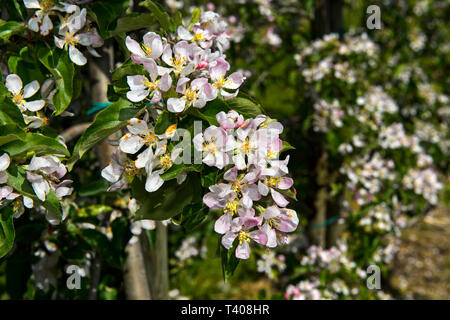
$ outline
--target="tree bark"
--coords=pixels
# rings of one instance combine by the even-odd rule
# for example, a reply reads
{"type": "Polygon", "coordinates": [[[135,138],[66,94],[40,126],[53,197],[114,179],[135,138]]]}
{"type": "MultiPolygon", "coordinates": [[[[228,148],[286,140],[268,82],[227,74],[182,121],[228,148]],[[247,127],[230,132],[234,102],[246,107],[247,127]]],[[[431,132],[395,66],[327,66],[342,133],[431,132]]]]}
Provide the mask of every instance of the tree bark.
{"type": "Polygon", "coordinates": [[[168,228],[161,222],[159,220],[156,224],[156,241],[151,248],[147,237],[140,240],[144,241],[142,244],[146,257],[146,270],[151,293],[153,299],[159,300],[168,298],[169,279],[168,270],[168,228]]]}

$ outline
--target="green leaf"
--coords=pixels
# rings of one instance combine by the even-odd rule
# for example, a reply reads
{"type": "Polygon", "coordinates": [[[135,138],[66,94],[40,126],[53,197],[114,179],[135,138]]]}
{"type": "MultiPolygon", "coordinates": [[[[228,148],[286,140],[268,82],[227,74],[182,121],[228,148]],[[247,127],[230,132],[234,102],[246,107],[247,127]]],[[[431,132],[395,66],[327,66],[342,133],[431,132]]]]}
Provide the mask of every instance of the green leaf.
{"type": "Polygon", "coordinates": [[[24,139],[12,141],[1,146],[0,145],[0,150],[7,152],[12,156],[16,156],[23,155],[29,152],[35,152],[36,155],[55,154],[59,155],[70,156],[70,153],[65,146],[60,143],[57,139],[48,137],[37,133],[27,133],[24,139]]]}
{"type": "Polygon", "coordinates": [[[75,68],[67,52],[57,48],[52,48],[50,49],[42,45],[38,50],[38,57],[41,62],[52,74],[55,77],[57,90],[53,97],[52,102],[55,109],[55,115],[61,114],[69,105],[72,99],[74,90],[74,82],[75,68]]]}
{"type": "Polygon", "coordinates": [[[80,210],[79,211],[77,215],[80,217],[89,217],[94,216],[114,210],[113,209],[113,208],[109,206],[100,204],[94,204],[96,205],[92,205],[85,207],[84,207],[80,210]]]}
{"type": "Polygon", "coordinates": [[[241,114],[246,118],[253,118],[264,113],[260,105],[256,103],[248,98],[240,97],[239,96],[228,100],[224,100],[227,106],[230,110],[234,110],[241,114]]]}
{"type": "MultiPolygon", "coordinates": [[[[0,94],[0,124],[3,125],[11,124],[15,124],[23,128],[24,127],[26,126],[23,119],[23,116],[18,107],[11,101],[8,98],[3,100],[2,99],[0,94]]],[[[0,91],[1,89],[2,84],[0,82],[0,91]]]]}
{"type": "Polygon", "coordinates": [[[156,22],[153,15],[145,13],[133,13],[123,17],[122,17],[117,20],[117,24],[114,30],[109,33],[109,37],[115,36],[121,33],[126,33],[128,32],[145,28],[148,28],[156,22]]]}
{"type": "Polygon", "coordinates": [[[179,221],[178,219],[177,224],[182,225],[188,232],[193,230],[197,228],[208,216],[209,208],[202,203],[204,202],[199,202],[195,203],[189,204],[183,208],[182,212],[179,216],[179,221]]]}
{"type": "Polygon", "coordinates": [[[107,188],[108,190],[110,184],[106,181],[106,180],[103,179],[96,181],[89,184],[87,186],[83,186],[79,188],[78,193],[79,196],[86,197],[97,195],[107,191],[107,188]]]}
{"type": "Polygon", "coordinates": [[[201,13],[201,10],[199,8],[195,8],[192,13],[192,17],[189,25],[191,27],[198,22],[199,22],[200,17],[201,13]]]}
{"type": "Polygon", "coordinates": [[[237,238],[236,240],[235,238],[233,245],[233,247],[228,250],[219,242],[221,254],[222,262],[222,268],[224,280],[226,283],[231,278],[238,265],[240,261],[240,259],[236,258],[235,253],[238,242],[237,238]]]}
{"type": "MultiPolygon", "coordinates": [[[[98,30],[100,35],[104,40],[113,36],[110,31],[112,31],[119,27],[118,22],[118,18],[126,11],[129,6],[130,0],[109,0],[107,1],[99,1],[95,2],[90,5],[90,15],[93,16],[98,26],[98,30]]],[[[120,28],[123,28],[124,24],[122,22],[120,28]]],[[[116,35],[121,32],[115,33],[116,35]]]]}
{"type": "Polygon", "coordinates": [[[280,152],[280,153],[288,150],[292,150],[296,148],[294,147],[287,142],[285,141],[283,141],[282,144],[282,148],[280,152]]]}
{"type": "Polygon", "coordinates": [[[150,10],[158,21],[160,25],[165,31],[170,32],[174,32],[176,29],[176,25],[172,19],[170,17],[167,12],[165,12],[162,6],[158,3],[148,0],[145,1],[139,4],[142,6],[144,6],[150,10]]]}
{"type": "Polygon", "coordinates": [[[26,178],[26,171],[23,169],[12,164],[7,170],[8,179],[7,184],[9,185],[21,194],[26,196],[32,199],[46,208],[52,216],[60,220],[62,216],[62,211],[60,203],[56,195],[53,190],[50,190],[49,195],[48,193],[44,202],[38,199],[34,192],[33,188],[26,178]]]}
{"type": "Polygon", "coordinates": [[[77,142],[74,149],[73,154],[68,163],[69,170],[72,170],[74,164],[89,150],[98,143],[109,136],[127,125],[127,120],[137,116],[142,109],[131,104],[128,100],[121,99],[109,105],[109,106],[97,114],[92,124],[87,129],[77,142]]]}
{"type": "Polygon", "coordinates": [[[202,172],[201,179],[201,183],[204,188],[207,188],[212,185],[216,184],[219,176],[219,170],[213,167],[211,167],[205,166],[205,167],[202,172]]]}
{"type": "Polygon", "coordinates": [[[112,81],[116,81],[128,75],[132,75],[145,74],[145,68],[141,65],[136,64],[130,60],[128,62],[115,69],[112,74],[112,81]]]}
{"type": "Polygon", "coordinates": [[[166,181],[174,179],[182,172],[193,172],[191,171],[199,172],[200,170],[200,166],[196,165],[195,165],[175,164],[177,165],[174,165],[168,170],[161,175],[161,178],[166,181]]]}
{"type": "Polygon", "coordinates": [[[196,117],[206,121],[211,125],[219,126],[219,124],[216,118],[217,113],[222,112],[220,111],[228,112],[229,110],[228,106],[227,105],[224,101],[224,100],[219,99],[215,99],[215,100],[208,102],[205,107],[201,109],[194,108],[190,108],[186,111],[190,114],[196,117]]]}
{"type": "Polygon", "coordinates": [[[173,113],[169,112],[165,109],[158,117],[158,118],[155,124],[155,133],[159,135],[160,134],[164,134],[168,127],[176,122],[176,117],[173,113]]]}
{"type": "Polygon", "coordinates": [[[15,233],[13,221],[13,212],[11,206],[7,206],[0,211],[0,258],[4,257],[11,249],[14,243],[15,233]]]}
{"type": "Polygon", "coordinates": [[[14,124],[7,124],[5,125],[0,127],[0,146],[1,146],[9,142],[16,140],[25,140],[26,136],[26,133],[21,128],[14,124]]]}
{"type": "Polygon", "coordinates": [[[4,41],[8,41],[10,37],[21,32],[25,30],[26,28],[25,26],[15,21],[8,21],[0,20],[0,39],[4,41]]]}
{"type": "Polygon", "coordinates": [[[166,220],[181,213],[184,207],[193,201],[193,198],[201,196],[201,191],[200,184],[197,177],[189,175],[184,183],[180,184],[173,180],[164,183],[164,184],[161,188],[154,192],[150,193],[145,190],[145,182],[135,178],[131,185],[133,197],[137,199],[141,203],[141,207],[136,214],[137,219],[166,220]]]}

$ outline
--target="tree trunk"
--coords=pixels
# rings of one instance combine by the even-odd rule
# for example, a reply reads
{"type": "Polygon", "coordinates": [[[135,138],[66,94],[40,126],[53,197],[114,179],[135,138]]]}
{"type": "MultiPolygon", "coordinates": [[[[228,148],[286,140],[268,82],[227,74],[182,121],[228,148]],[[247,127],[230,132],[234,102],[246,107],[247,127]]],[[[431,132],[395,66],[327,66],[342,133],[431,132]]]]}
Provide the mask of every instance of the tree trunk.
{"type": "Polygon", "coordinates": [[[327,182],[328,174],[328,155],[324,150],[317,164],[316,169],[316,183],[318,187],[316,198],[314,203],[315,211],[315,215],[311,222],[311,225],[308,230],[310,242],[315,245],[319,246],[324,247],[326,243],[326,227],[324,224],[326,220],[327,216],[327,202],[328,194],[327,190],[328,186],[327,182]]]}
{"type": "Polygon", "coordinates": [[[146,257],[145,261],[146,263],[146,270],[151,293],[153,299],[159,300],[168,298],[169,279],[168,270],[168,228],[162,223],[158,221],[156,224],[156,241],[151,248],[147,237],[143,238],[141,243],[146,257]]]}

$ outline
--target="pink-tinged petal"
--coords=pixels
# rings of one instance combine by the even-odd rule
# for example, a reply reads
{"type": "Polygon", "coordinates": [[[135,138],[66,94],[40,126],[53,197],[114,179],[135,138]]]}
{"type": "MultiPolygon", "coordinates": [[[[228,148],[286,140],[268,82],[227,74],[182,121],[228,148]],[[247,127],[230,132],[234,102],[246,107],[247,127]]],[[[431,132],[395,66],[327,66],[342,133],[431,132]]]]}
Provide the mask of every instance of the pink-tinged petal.
{"type": "Polygon", "coordinates": [[[162,99],[162,95],[161,91],[157,90],[153,93],[152,99],[149,101],[154,104],[158,103],[162,99]]]}
{"type": "Polygon", "coordinates": [[[237,236],[237,233],[232,232],[228,232],[222,237],[221,242],[223,246],[227,249],[229,249],[232,247],[233,243],[237,236]]]}
{"type": "Polygon", "coordinates": [[[23,106],[28,110],[33,112],[41,110],[44,106],[45,105],[45,101],[43,100],[35,100],[37,101],[25,102],[24,101],[23,106]]]}
{"type": "Polygon", "coordinates": [[[158,84],[159,89],[164,92],[168,91],[170,88],[172,84],[172,80],[171,76],[167,73],[161,77],[161,78],[158,84]]]}
{"type": "Polygon", "coordinates": [[[298,225],[299,221],[298,217],[295,211],[290,209],[284,209],[282,214],[280,218],[280,224],[281,225],[277,226],[277,229],[283,232],[291,232],[295,231],[298,225]]]}
{"type": "Polygon", "coordinates": [[[120,178],[122,174],[123,170],[123,168],[119,166],[113,165],[115,164],[110,164],[101,171],[101,176],[106,180],[109,182],[113,183],[117,182],[120,178]]]}
{"type": "Polygon", "coordinates": [[[10,163],[10,158],[8,154],[4,153],[1,157],[0,155],[0,172],[3,171],[4,171],[9,167],[10,163]]]}
{"type": "Polygon", "coordinates": [[[195,63],[190,63],[184,67],[180,74],[181,77],[185,77],[189,75],[195,71],[197,67],[195,63]]]}
{"type": "Polygon", "coordinates": [[[170,46],[171,45],[169,45],[164,48],[162,56],[162,59],[166,64],[171,66],[172,64],[172,50],[170,46]]]}
{"type": "Polygon", "coordinates": [[[152,51],[150,56],[154,59],[158,59],[162,54],[163,50],[163,45],[159,35],[152,40],[152,44],[151,45],[152,51]]]}
{"type": "Polygon", "coordinates": [[[152,59],[149,59],[143,62],[144,69],[145,68],[148,72],[152,82],[156,81],[156,80],[158,76],[158,71],[156,62],[152,59]]]}
{"type": "Polygon", "coordinates": [[[149,91],[147,90],[138,90],[134,91],[128,91],[126,95],[129,100],[133,102],[139,102],[143,100],[149,95],[149,91]]]}
{"type": "Polygon", "coordinates": [[[12,187],[8,186],[2,186],[4,187],[0,187],[0,200],[1,200],[8,197],[13,191],[12,187]]]}
{"type": "Polygon", "coordinates": [[[206,104],[206,100],[202,99],[204,98],[200,98],[196,100],[195,100],[193,104],[194,107],[199,108],[203,108],[206,104]]]}
{"type": "Polygon", "coordinates": [[[292,187],[293,183],[294,182],[292,178],[284,177],[280,179],[282,180],[281,181],[277,186],[278,189],[285,190],[290,189],[292,187]]]}
{"type": "Polygon", "coordinates": [[[177,29],[177,34],[180,39],[185,40],[192,40],[193,36],[185,27],[181,26],[180,25],[177,29]]]}
{"type": "Polygon", "coordinates": [[[235,181],[237,177],[238,171],[239,170],[235,167],[232,167],[224,173],[224,179],[228,181],[235,181]]]}
{"type": "Polygon", "coordinates": [[[76,64],[81,66],[86,64],[87,62],[87,60],[85,56],[75,47],[71,45],[69,47],[69,56],[72,62],[73,62],[76,64]]]}
{"type": "Polygon", "coordinates": [[[265,223],[261,228],[261,230],[265,232],[267,236],[267,239],[266,246],[270,248],[273,248],[277,246],[277,236],[276,232],[273,228],[272,229],[268,223],[265,223]]]}
{"type": "Polygon", "coordinates": [[[54,42],[56,46],[57,47],[61,49],[63,49],[63,48],[65,44],[65,40],[63,39],[57,38],[59,37],[54,36],[54,42]]]}
{"type": "Polygon", "coordinates": [[[147,192],[153,192],[157,190],[163,185],[164,181],[160,176],[160,172],[158,171],[157,173],[156,171],[154,172],[148,176],[146,181],[145,188],[147,192]]]}
{"type": "Polygon", "coordinates": [[[260,224],[261,220],[257,217],[253,216],[248,216],[250,217],[245,217],[241,218],[242,223],[245,229],[249,229],[256,226],[260,224]]]}
{"type": "Polygon", "coordinates": [[[259,181],[258,184],[258,190],[261,195],[266,196],[268,195],[269,191],[269,187],[261,181],[259,181]]]}
{"type": "Polygon", "coordinates": [[[251,238],[255,241],[260,244],[265,245],[267,244],[268,238],[266,234],[263,230],[256,230],[249,233],[250,238],[251,238]]]}
{"type": "Polygon", "coordinates": [[[144,83],[149,80],[144,76],[140,75],[136,75],[132,76],[127,76],[127,81],[128,85],[132,91],[142,90],[146,89],[146,86],[144,84],[144,83]]]}
{"type": "Polygon", "coordinates": [[[178,113],[184,111],[186,101],[183,99],[173,98],[169,98],[167,101],[167,107],[168,111],[175,113],[178,113]]]}
{"type": "Polygon", "coordinates": [[[216,152],[214,153],[215,163],[215,167],[222,169],[229,163],[229,159],[227,154],[222,152],[216,152]]]}
{"type": "Polygon", "coordinates": [[[58,198],[63,198],[61,197],[67,196],[73,193],[73,188],[67,187],[60,187],[55,190],[55,193],[58,198]]]}
{"type": "Polygon", "coordinates": [[[110,186],[107,190],[108,192],[112,192],[123,189],[124,188],[128,185],[128,182],[126,178],[124,177],[123,176],[120,180],[110,186]]]}
{"type": "Polygon", "coordinates": [[[225,90],[223,88],[220,92],[222,96],[226,99],[230,99],[234,98],[238,95],[239,91],[239,90],[234,91],[236,92],[230,93],[225,90]]]}
{"type": "Polygon", "coordinates": [[[177,93],[181,93],[186,90],[186,86],[190,79],[186,77],[183,77],[179,79],[176,86],[176,91],[177,93]]]}
{"type": "Polygon", "coordinates": [[[248,197],[254,201],[257,201],[261,199],[261,196],[256,185],[252,184],[253,185],[248,185],[247,189],[245,192],[248,197]]]}
{"type": "Polygon", "coordinates": [[[248,242],[247,241],[244,241],[240,242],[236,249],[236,250],[235,254],[237,258],[242,259],[248,259],[250,256],[250,247],[248,242]]]}
{"type": "Polygon", "coordinates": [[[127,35],[125,44],[129,51],[138,56],[142,57],[146,56],[145,55],[139,43],[131,38],[131,37],[128,36],[127,35]]]}
{"type": "Polygon", "coordinates": [[[215,166],[216,160],[214,154],[210,153],[203,159],[203,161],[202,162],[209,166],[215,166]]]}
{"type": "Polygon", "coordinates": [[[133,154],[140,150],[145,143],[145,141],[141,138],[137,136],[133,135],[125,135],[125,136],[121,138],[119,146],[120,150],[126,153],[133,154]]]}
{"type": "Polygon", "coordinates": [[[23,94],[25,99],[26,99],[32,96],[39,90],[40,86],[37,80],[35,80],[25,85],[23,94]]]}
{"type": "Polygon", "coordinates": [[[230,214],[226,213],[225,213],[215,222],[214,231],[220,234],[224,234],[230,230],[232,220],[232,216],[230,214]]]}
{"type": "Polygon", "coordinates": [[[20,94],[20,93],[22,89],[23,85],[22,81],[18,75],[14,74],[11,74],[6,77],[5,87],[12,93],[15,94],[20,94]]]}
{"type": "Polygon", "coordinates": [[[212,81],[215,82],[219,81],[223,78],[230,67],[229,63],[224,60],[224,59],[221,58],[217,60],[215,65],[209,69],[210,76],[212,81]]]}
{"type": "Polygon", "coordinates": [[[47,181],[43,179],[40,179],[42,180],[36,182],[32,182],[32,186],[34,191],[36,195],[41,201],[45,201],[46,197],[50,189],[50,188],[47,181]]]}
{"type": "Polygon", "coordinates": [[[241,72],[234,72],[226,79],[229,80],[225,83],[224,88],[229,89],[238,89],[242,84],[245,79],[241,72]]]}
{"type": "Polygon", "coordinates": [[[288,205],[289,203],[282,194],[278,192],[271,188],[271,193],[272,197],[276,204],[280,207],[284,207],[288,205]]]}
{"type": "Polygon", "coordinates": [[[276,207],[278,206],[273,205],[273,206],[268,207],[265,212],[264,211],[263,217],[268,220],[269,219],[280,216],[281,214],[280,208],[276,207]]]}

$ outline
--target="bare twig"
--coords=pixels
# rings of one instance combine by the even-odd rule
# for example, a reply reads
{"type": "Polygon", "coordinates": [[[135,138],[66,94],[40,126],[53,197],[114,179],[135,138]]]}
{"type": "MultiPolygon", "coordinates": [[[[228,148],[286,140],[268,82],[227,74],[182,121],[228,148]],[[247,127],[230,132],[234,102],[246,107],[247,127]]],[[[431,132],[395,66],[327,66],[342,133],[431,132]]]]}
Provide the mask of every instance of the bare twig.
{"type": "Polygon", "coordinates": [[[68,129],[64,131],[63,131],[61,135],[64,140],[66,143],[74,139],[83,134],[86,129],[92,124],[90,123],[82,123],[71,127],[68,129]]]}

